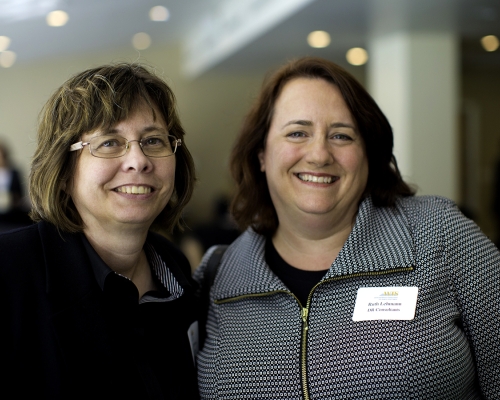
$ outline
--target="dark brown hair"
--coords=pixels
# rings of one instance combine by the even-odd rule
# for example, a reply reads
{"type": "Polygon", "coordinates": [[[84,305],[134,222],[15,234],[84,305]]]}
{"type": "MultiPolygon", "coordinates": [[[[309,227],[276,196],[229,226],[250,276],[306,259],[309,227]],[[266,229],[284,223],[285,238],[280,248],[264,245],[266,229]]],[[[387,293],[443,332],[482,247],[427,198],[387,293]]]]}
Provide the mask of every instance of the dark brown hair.
{"type": "Polygon", "coordinates": [[[79,141],[83,134],[111,126],[126,119],[140,101],[147,102],[156,120],[155,105],[164,118],[169,134],[183,140],[182,144],[177,150],[176,155],[175,188],[172,196],[165,208],[155,220],[155,224],[164,229],[170,230],[179,225],[182,210],[192,196],[195,178],[193,161],[184,140],[185,133],[177,114],[174,94],[167,84],[150,70],[139,64],[120,63],[102,66],[84,71],[67,80],[49,99],[40,113],[36,149],[32,162],[29,183],[32,206],[31,216],[34,221],[44,220],[53,224],[63,231],[72,232],[82,231],[83,223],[70,196],[65,189],[74,173],[76,162],[77,152],[69,152],[70,145],[79,141]]]}
{"type": "Polygon", "coordinates": [[[283,88],[289,81],[300,77],[322,79],[338,87],[356,123],[365,145],[369,169],[368,181],[363,198],[370,195],[375,206],[393,206],[398,196],[414,196],[414,190],[402,180],[393,152],[393,136],[392,129],[387,119],[370,95],[354,77],[335,63],[321,58],[305,57],[290,62],[281,67],[265,81],[256,101],[247,116],[232,151],[230,159],[231,172],[237,184],[236,192],[231,208],[234,217],[242,230],[251,225],[256,232],[267,235],[274,233],[278,226],[278,218],[269,193],[265,175],[260,169],[258,154],[265,146],[266,137],[272,120],[275,103],[283,88]]]}

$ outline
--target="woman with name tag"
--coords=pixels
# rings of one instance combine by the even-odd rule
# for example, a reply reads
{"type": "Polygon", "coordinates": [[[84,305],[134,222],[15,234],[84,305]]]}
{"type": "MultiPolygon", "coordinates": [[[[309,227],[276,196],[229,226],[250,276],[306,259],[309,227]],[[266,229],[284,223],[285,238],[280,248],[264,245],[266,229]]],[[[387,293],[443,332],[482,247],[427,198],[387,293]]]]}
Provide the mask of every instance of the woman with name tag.
{"type": "Polygon", "coordinates": [[[2,358],[5,367],[0,379],[2,390],[16,398],[65,399],[199,399],[194,360],[197,342],[197,303],[188,261],[181,252],[162,236],[151,231],[151,227],[169,231],[178,225],[182,210],[191,197],[194,181],[194,168],[192,158],[184,142],[184,132],[177,115],[174,95],[166,83],[147,69],[137,64],[118,64],[99,67],[79,73],[62,85],[47,102],[40,116],[36,149],[30,172],[30,194],[33,206],[31,217],[39,223],[0,236],[0,308],[3,321],[0,338],[3,348],[2,358]]]}
{"type": "MultiPolygon", "coordinates": [[[[245,232],[224,252],[211,287],[205,345],[198,355],[200,392],[203,399],[461,399],[500,398],[500,355],[498,348],[500,329],[500,253],[473,222],[464,217],[452,201],[439,197],[414,197],[414,192],[402,179],[393,154],[393,133],[386,118],[369,94],[351,75],[332,62],[317,58],[305,58],[290,62],[276,71],[265,83],[238,136],[231,157],[231,170],[238,187],[232,207],[233,216],[245,232]]],[[[194,278],[208,285],[213,248],[207,252],[194,278]]]]}

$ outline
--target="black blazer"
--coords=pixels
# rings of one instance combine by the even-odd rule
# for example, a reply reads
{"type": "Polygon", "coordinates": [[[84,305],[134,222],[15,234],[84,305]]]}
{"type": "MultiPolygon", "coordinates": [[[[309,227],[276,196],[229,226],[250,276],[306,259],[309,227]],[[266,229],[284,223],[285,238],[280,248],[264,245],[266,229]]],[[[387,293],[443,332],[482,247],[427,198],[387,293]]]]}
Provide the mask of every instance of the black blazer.
{"type": "MultiPolygon", "coordinates": [[[[33,395],[37,398],[58,399],[127,397],[127,387],[130,377],[147,381],[153,379],[147,372],[140,376],[128,370],[129,376],[125,379],[120,364],[110,352],[110,344],[113,339],[106,331],[103,311],[102,292],[96,281],[80,234],[59,233],[52,224],[42,223],[0,235],[0,306],[2,323],[0,336],[4,371],[0,376],[2,393],[15,393],[18,398],[33,395]]],[[[169,387],[170,393],[166,398],[185,399],[198,398],[194,364],[187,335],[188,328],[196,319],[194,289],[187,260],[174,246],[161,236],[150,232],[147,239],[166,263],[178,282],[184,289],[184,293],[179,299],[169,302],[167,315],[157,316],[168,325],[168,334],[155,345],[166,350],[157,354],[168,367],[169,373],[152,384],[169,387]]],[[[150,398],[162,398],[150,392],[150,398]]]]}

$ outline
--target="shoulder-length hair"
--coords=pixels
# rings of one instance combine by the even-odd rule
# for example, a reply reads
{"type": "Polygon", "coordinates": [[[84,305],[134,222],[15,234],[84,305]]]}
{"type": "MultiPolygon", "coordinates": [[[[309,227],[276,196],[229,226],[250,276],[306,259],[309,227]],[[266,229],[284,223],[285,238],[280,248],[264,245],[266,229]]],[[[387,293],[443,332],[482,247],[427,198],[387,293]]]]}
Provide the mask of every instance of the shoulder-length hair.
{"type": "Polygon", "coordinates": [[[126,119],[139,102],[143,101],[151,107],[151,111],[156,120],[155,105],[164,118],[169,134],[182,140],[182,145],[178,147],[176,155],[175,185],[173,195],[164,209],[155,220],[155,224],[170,231],[175,227],[180,227],[180,219],[182,210],[191,197],[193,191],[195,176],[193,159],[184,141],[185,132],[181,125],[176,109],[175,97],[170,87],[150,70],[139,64],[121,63],[101,66],[78,73],[67,81],[52,95],[43,108],[39,117],[36,151],[32,160],[29,181],[30,196],[32,204],[31,218],[35,221],[44,220],[53,224],[63,231],[70,232],[78,232],[84,230],[83,222],[66,188],[74,173],[77,156],[77,152],[69,152],[70,146],[79,141],[82,135],[102,128],[106,128],[126,119]]]}
{"type": "Polygon", "coordinates": [[[393,152],[393,136],[392,129],[387,119],[370,95],[354,77],[335,63],[321,58],[305,57],[290,62],[281,67],[265,81],[255,103],[247,115],[231,153],[230,162],[231,173],[237,184],[236,191],[231,207],[232,213],[240,228],[245,229],[250,225],[258,233],[269,235],[274,233],[278,226],[279,221],[269,193],[265,173],[261,172],[258,157],[259,152],[264,149],[276,102],[283,88],[290,81],[299,77],[322,79],[335,85],[340,91],[356,123],[365,144],[369,170],[369,175],[363,198],[370,195],[375,206],[393,206],[398,196],[414,196],[414,190],[402,180],[393,152]]]}

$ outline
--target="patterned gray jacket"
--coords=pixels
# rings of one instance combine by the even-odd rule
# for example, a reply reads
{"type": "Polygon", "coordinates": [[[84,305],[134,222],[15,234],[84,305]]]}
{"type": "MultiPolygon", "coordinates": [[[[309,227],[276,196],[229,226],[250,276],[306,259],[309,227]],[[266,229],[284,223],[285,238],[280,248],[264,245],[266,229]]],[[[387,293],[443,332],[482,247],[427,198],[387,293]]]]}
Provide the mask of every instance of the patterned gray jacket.
{"type": "MultiPolygon", "coordinates": [[[[411,197],[398,200],[395,208],[377,208],[367,198],[360,206],[354,228],[338,256],[322,280],[310,293],[306,304],[302,305],[267,266],[264,257],[265,238],[249,228],[226,251],[213,284],[207,327],[207,341],[198,356],[198,374],[201,397],[207,399],[481,399],[500,399],[500,253],[474,223],[463,216],[452,201],[438,197],[411,197]],[[419,288],[415,317],[411,320],[378,320],[354,322],[352,318],[358,287],[415,286],[419,288]]],[[[202,284],[207,260],[214,249],[209,249],[194,277],[202,284]]]]}

